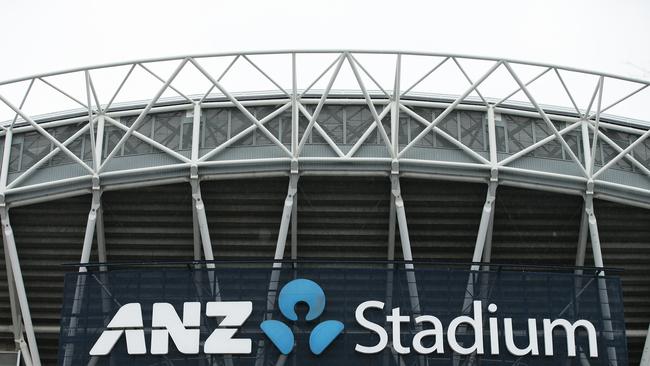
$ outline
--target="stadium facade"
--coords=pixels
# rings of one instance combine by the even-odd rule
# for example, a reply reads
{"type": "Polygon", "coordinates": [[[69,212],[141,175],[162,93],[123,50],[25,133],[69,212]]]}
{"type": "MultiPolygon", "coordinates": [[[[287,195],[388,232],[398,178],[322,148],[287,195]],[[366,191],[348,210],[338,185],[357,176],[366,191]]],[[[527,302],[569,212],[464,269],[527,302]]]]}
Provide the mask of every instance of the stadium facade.
{"type": "MultiPolygon", "coordinates": [[[[192,56],[104,65],[0,82],[0,101],[9,113],[0,133],[2,165],[0,182],[4,256],[0,298],[0,334],[7,364],[90,364],[301,364],[303,356],[314,364],[377,364],[378,360],[345,356],[355,345],[377,343],[353,323],[354,307],[383,291],[382,303],[398,303],[414,317],[435,308],[446,328],[453,317],[472,314],[472,303],[481,298],[487,326],[489,301],[522,322],[512,335],[520,348],[537,338],[544,356],[542,316],[585,318],[595,323],[601,352],[594,358],[583,343],[574,357],[535,356],[532,349],[522,356],[476,352],[412,356],[401,351],[393,338],[380,358],[385,365],[496,364],[636,365],[642,360],[650,316],[650,119],[629,119],[635,101],[647,109],[648,81],[551,65],[457,55],[362,51],[280,51],[192,56]],[[171,302],[180,315],[183,303],[195,299],[204,307],[209,299],[259,300],[264,311],[258,322],[241,328],[254,341],[250,356],[210,355],[205,337],[213,331],[200,321],[201,351],[189,358],[174,338],[174,356],[138,356],[126,351],[124,336],[116,344],[114,358],[88,352],[125,303],[142,303],[146,351],[155,349],[150,326],[152,303],[171,302]],[[277,308],[277,292],[291,278],[313,278],[327,292],[329,314],[345,326],[336,357],[325,353],[315,360],[298,341],[294,356],[278,355],[258,326],[262,320],[286,319],[277,308]],[[539,333],[525,329],[525,318],[537,318],[539,333]],[[57,113],[38,114],[40,104],[57,113]],[[195,293],[182,292],[199,283],[195,293]]],[[[420,328],[415,325],[401,334],[409,340],[420,328]]],[[[461,338],[478,332],[460,327],[461,338]]],[[[303,336],[301,325],[294,325],[297,340],[303,336]]]]}

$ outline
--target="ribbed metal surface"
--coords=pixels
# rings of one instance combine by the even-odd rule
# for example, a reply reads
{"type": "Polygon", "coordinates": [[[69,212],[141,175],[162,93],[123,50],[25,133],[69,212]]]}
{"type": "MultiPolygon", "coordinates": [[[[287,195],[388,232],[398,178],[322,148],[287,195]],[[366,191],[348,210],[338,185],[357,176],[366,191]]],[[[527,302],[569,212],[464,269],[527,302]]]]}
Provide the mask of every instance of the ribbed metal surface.
{"type": "Polygon", "coordinates": [[[494,223],[492,261],[499,263],[506,263],[536,265],[551,265],[574,266],[583,204],[581,196],[574,196],[502,186],[497,191],[495,218],[494,223]]]}
{"type": "Polygon", "coordinates": [[[193,243],[191,191],[189,183],[173,185],[118,191],[110,191],[103,194],[104,215],[108,261],[125,261],[174,260],[193,260],[193,243]]]}
{"type": "Polygon", "coordinates": [[[273,258],[277,236],[288,185],[288,178],[274,178],[270,179],[231,180],[221,181],[206,181],[201,184],[203,198],[206,208],[206,212],[212,245],[215,258],[273,258]]]}
{"type": "Polygon", "coordinates": [[[360,258],[385,259],[387,254],[390,183],[386,178],[371,179],[330,177],[302,177],[299,183],[298,208],[298,258],[360,258]]]}
{"type": "MultiPolygon", "coordinates": [[[[298,258],[368,258],[385,259],[387,252],[389,215],[390,182],[387,177],[305,177],[300,178],[298,189],[298,258]]],[[[61,267],[61,263],[78,262],[90,203],[89,195],[11,209],[10,213],[35,326],[59,326],[63,273],[74,268],[61,267]]],[[[109,261],[192,259],[193,255],[191,189],[188,183],[164,186],[104,192],[103,200],[109,261]]],[[[574,265],[583,199],[579,197],[501,186],[497,192],[492,259],[494,263],[557,265],[574,265]]],[[[273,255],[288,185],[288,177],[202,182],[202,190],[215,258],[269,258],[273,255]]],[[[401,185],[415,259],[466,262],[471,259],[487,185],[402,178],[401,185]]],[[[650,211],[599,201],[596,206],[605,266],[625,268],[622,278],[628,330],[644,330],[650,321],[650,280],[647,275],[650,252],[650,211]]],[[[37,333],[44,364],[53,364],[56,358],[57,334],[37,333]]],[[[7,289],[3,285],[0,289],[0,321],[5,325],[11,324],[7,289]]],[[[629,338],[631,364],[638,362],[643,342],[642,338],[629,338]]],[[[0,333],[0,342],[11,348],[11,333],[0,333]]],[[[396,257],[401,258],[400,237],[396,235],[396,257]]],[[[1,260],[0,285],[7,274],[1,260]]],[[[284,257],[290,256],[290,235],[284,257]]],[[[586,265],[592,265],[589,245],[586,265]]],[[[98,258],[93,251],[91,260],[98,258]]]]}
{"type": "MultiPolygon", "coordinates": [[[[429,259],[439,261],[467,262],[471,261],[483,205],[485,200],[486,185],[479,184],[427,181],[411,179],[404,179],[401,183],[401,188],[406,210],[409,232],[414,258],[419,259],[429,259]]],[[[396,248],[396,256],[401,259],[402,255],[400,247],[396,248]]]]}

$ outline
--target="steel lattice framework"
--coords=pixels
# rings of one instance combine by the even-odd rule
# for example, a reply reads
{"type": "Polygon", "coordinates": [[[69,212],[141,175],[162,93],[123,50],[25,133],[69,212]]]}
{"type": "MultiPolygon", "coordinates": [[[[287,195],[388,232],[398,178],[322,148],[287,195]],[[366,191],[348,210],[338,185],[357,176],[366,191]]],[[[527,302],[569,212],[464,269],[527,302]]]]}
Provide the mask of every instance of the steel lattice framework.
{"type": "MultiPolygon", "coordinates": [[[[39,354],[9,216],[8,208],[88,193],[93,194],[80,263],[88,263],[95,235],[100,262],[106,261],[101,195],[104,190],[182,181],[192,185],[195,258],[214,259],[199,181],[234,176],[290,175],[290,179],[274,259],[283,259],[290,224],[296,217],[295,196],[300,175],[311,174],[387,175],[391,180],[390,232],[399,231],[405,261],[412,261],[406,216],[400,188],[400,177],[408,176],[488,183],[488,190],[476,239],[473,262],[489,261],[497,185],[503,184],[582,195],[585,200],[576,263],[582,267],[589,235],[596,267],[604,267],[592,199],[599,198],[650,208],[650,123],[603,114],[644,95],[650,82],[551,65],[458,55],[367,51],[279,51],[190,56],[114,64],[34,76],[0,83],[0,101],[15,115],[1,127],[4,141],[0,179],[0,202],[15,340],[29,364],[40,365],[39,354]],[[24,108],[37,84],[84,108],[60,114],[35,117],[24,108]],[[145,102],[124,104],[116,102],[138,70],[148,75],[160,85],[145,102]],[[273,91],[260,93],[253,89],[234,92],[224,80],[242,63],[249,68],[248,76],[273,86],[273,91]],[[531,90],[543,78],[552,78],[571,109],[541,105],[531,90]],[[465,87],[456,96],[442,95],[434,88],[421,86],[443,70],[451,67],[465,87]],[[93,75],[112,70],[124,71],[106,100],[99,98],[93,75]],[[583,75],[597,81],[583,106],[566,80],[568,74],[583,75]],[[299,69],[302,56],[318,56],[331,61],[305,83],[299,69]],[[201,95],[177,85],[178,76],[190,70],[209,87],[201,95]],[[281,81],[257,59],[268,56],[284,57],[287,76],[281,81]],[[480,89],[498,76],[515,86],[508,94],[490,95],[480,89]],[[610,83],[626,83],[628,90],[606,104],[603,97],[610,83]],[[28,86],[20,99],[12,102],[1,88],[21,84],[28,86]],[[54,81],[80,76],[83,80],[78,90],[66,90],[54,81]],[[384,58],[378,73],[362,59],[375,56],[384,58]],[[422,70],[405,67],[405,58],[423,58],[422,70]],[[345,70],[348,84],[356,87],[344,90],[336,87],[345,70]],[[477,77],[471,75],[470,62],[484,65],[477,77]],[[217,59],[223,65],[216,74],[206,65],[217,59]],[[171,72],[164,76],[154,69],[165,63],[171,72]],[[407,81],[404,75],[406,70],[420,74],[407,81]],[[390,74],[391,83],[382,82],[390,74]],[[526,102],[515,102],[516,95],[526,102]]],[[[412,301],[417,302],[416,278],[409,278],[412,301]]],[[[394,259],[395,235],[389,235],[389,259],[394,259]]],[[[269,287],[269,303],[273,306],[276,280],[269,287]]],[[[296,234],[292,232],[291,247],[297,246],[296,234]]]]}

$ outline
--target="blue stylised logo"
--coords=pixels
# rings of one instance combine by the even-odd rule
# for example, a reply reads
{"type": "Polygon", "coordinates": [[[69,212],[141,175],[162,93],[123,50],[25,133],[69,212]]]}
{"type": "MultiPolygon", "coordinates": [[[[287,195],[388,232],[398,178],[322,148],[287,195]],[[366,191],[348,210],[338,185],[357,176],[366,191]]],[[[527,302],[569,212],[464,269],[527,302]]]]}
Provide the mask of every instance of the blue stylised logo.
{"type": "MultiPolygon", "coordinates": [[[[325,293],[319,285],[313,281],[306,279],[295,279],[285,285],[281,290],[279,296],[279,308],[284,317],[290,320],[297,321],[298,317],[295,310],[295,306],[300,302],[306,303],[309,309],[305,320],[311,321],[317,318],[323,313],[326,303],[325,293]]],[[[344,323],[334,320],[327,320],[318,324],[312,331],[309,340],[310,351],[318,356],[325,350],[344,329],[344,323]]],[[[262,330],[273,343],[278,348],[282,354],[287,355],[293,350],[294,344],[294,336],[292,330],[283,322],[276,320],[265,320],[260,326],[262,330]]]]}

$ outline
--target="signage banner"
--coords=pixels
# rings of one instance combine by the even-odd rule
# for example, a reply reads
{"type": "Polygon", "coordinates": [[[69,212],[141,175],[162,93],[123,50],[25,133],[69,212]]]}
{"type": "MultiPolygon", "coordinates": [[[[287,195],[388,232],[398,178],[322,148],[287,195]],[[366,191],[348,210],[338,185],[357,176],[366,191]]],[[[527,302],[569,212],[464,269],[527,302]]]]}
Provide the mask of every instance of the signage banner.
{"type": "Polygon", "coordinates": [[[616,276],[580,275],[563,272],[538,272],[502,270],[474,271],[416,264],[413,270],[403,264],[335,263],[289,263],[273,270],[270,264],[232,263],[215,264],[216,268],[198,268],[194,265],[172,268],[145,267],[66,274],[59,346],[59,365],[225,365],[229,366],[304,365],[516,365],[628,365],[620,279],[616,276]]]}

